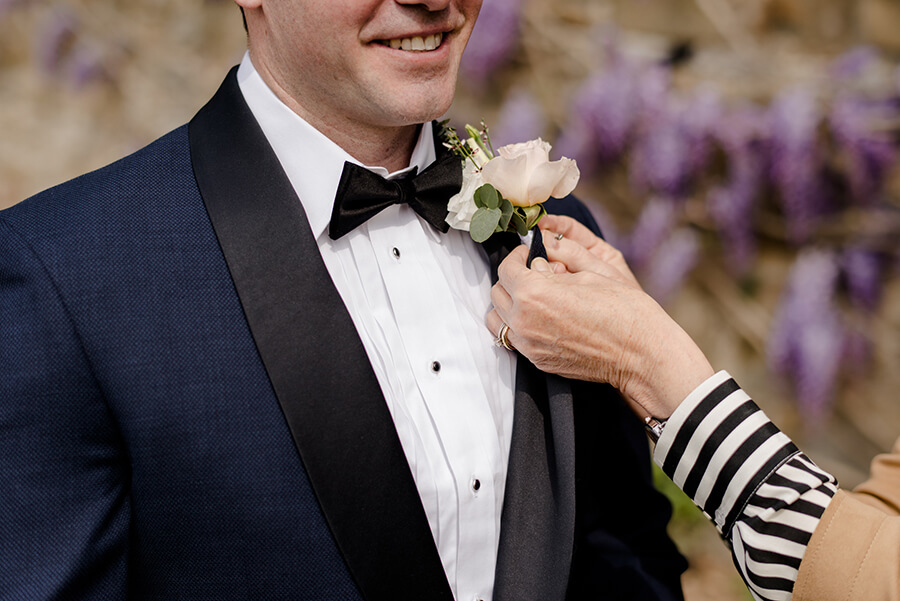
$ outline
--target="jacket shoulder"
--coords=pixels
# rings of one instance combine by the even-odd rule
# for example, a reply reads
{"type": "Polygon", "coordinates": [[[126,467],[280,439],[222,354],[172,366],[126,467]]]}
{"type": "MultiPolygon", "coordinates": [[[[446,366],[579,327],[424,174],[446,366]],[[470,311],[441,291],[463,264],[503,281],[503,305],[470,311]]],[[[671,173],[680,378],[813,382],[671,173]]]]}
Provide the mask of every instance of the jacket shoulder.
{"type": "Polygon", "coordinates": [[[78,232],[82,235],[88,235],[104,224],[110,224],[120,217],[129,215],[133,217],[154,209],[161,200],[172,193],[196,189],[191,166],[187,132],[187,126],[181,126],[130,155],[101,168],[50,188],[0,212],[0,217],[26,239],[34,237],[49,238],[68,232],[78,232]]]}

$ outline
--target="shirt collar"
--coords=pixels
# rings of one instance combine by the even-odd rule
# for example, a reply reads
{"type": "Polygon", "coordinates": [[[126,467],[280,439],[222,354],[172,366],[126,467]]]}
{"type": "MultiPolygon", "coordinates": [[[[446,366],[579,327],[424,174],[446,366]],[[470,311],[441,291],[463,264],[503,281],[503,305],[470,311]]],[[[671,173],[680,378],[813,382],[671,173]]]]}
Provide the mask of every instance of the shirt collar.
{"type": "Polygon", "coordinates": [[[415,168],[420,172],[433,162],[436,156],[431,122],[422,124],[409,166],[391,174],[385,167],[364,165],[316,129],[285,105],[269,88],[251,62],[248,51],[244,56],[237,73],[238,81],[242,94],[300,199],[314,235],[317,239],[325,232],[330,222],[334,199],[345,162],[355,163],[389,179],[401,176],[415,168]]]}

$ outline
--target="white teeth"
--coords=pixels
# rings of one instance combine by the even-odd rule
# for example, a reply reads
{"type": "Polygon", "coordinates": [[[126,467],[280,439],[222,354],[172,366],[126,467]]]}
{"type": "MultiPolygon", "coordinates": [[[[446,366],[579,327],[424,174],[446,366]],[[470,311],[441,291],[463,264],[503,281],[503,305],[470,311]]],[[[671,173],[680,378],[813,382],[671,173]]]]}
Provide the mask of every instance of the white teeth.
{"type": "Polygon", "coordinates": [[[439,47],[442,41],[443,37],[442,33],[432,35],[424,36],[416,36],[409,38],[399,38],[381,42],[385,45],[387,45],[394,49],[401,49],[407,51],[414,51],[418,52],[435,50],[439,47]]]}

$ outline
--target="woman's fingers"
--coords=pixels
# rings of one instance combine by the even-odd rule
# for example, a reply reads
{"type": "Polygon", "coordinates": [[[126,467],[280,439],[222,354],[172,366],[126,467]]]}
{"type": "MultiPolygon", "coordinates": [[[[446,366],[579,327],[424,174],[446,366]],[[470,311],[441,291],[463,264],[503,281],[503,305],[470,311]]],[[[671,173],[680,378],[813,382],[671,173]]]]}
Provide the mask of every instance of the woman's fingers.
{"type": "Polygon", "coordinates": [[[568,272],[573,273],[589,272],[610,278],[633,287],[639,287],[632,274],[628,271],[626,265],[624,272],[615,265],[600,258],[576,242],[564,238],[560,240],[555,240],[545,245],[549,259],[555,263],[563,264],[568,272]]]}
{"type": "Polygon", "coordinates": [[[490,295],[492,304],[495,310],[503,321],[510,319],[510,313],[513,302],[511,297],[502,284],[499,282],[492,287],[490,295]]]}
{"type": "Polygon", "coordinates": [[[486,321],[486,325],[489,331],[496,337],[502,324],[505,323],[495,308],[490,311],[487,316],[486,321]]]}
{"type": "Polygon", "coordinates": [[[602,239],[596,236],[587,227],[567,216],[553,215],[547,215],[540,221],[540,227],[549,234],[544,237],[545,245],[548,249],[548,255],[551,247],[562,241],[557,239],[557,235],[562,234],[562,239],[573,241],[585,248],[594,256],[616,268],[625,278],[635,285],[639,285],[620,251],[602,239]]]}
{"type": "Polygon", "coordinates": [[[542,230],[549,230],[556,234],[561,234],[568,239],[573,240],[585,247],[590,247],[595,241],[600,239],[591,232],[588,228],[579,222],[569,217],[560,215],[552,215],[548,214],[541,219],[539,225],[542,230]]]}
{"type": "Polygon", "coordinates": [[[524,281],[532,274],[532,270],[526,266],[529,250],[526,246],[522,245],[512,251],[501,263],[498,268],[498,281],[510,294],[514,295],[521,284],[524,281]]]}

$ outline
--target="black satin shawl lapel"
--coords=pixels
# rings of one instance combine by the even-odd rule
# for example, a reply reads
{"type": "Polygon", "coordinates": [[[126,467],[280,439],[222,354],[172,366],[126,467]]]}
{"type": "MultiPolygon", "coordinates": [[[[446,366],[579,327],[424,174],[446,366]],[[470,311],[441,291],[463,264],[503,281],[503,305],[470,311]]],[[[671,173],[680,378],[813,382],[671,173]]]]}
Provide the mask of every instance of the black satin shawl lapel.
{"type": "Polygon", "coordinates": [[[453,600],[412,476],[389,412],[361,342],[324,265],[299,200],[240,92],[234,69],[214,97],[191,121],[189,128],[192,161],[198,185],[229,268],[254,339],[323,512],[350,571],[364,597],[369,600],[422,599],[453,600]]]}
{"type": "MultiPolygon", "coordinates": [[[[575,442],[572,388],[567,380],[541,372],[523,356],[519,356],[517,364],[514,418],[503,511],[493,601],[563,601],[566,596],[574,546],[575,512],[575,442]]],[[[491,261],[494,280],[499,262],[519,243],[518,236],[495,236],[484,245],[491,261]]]]}

